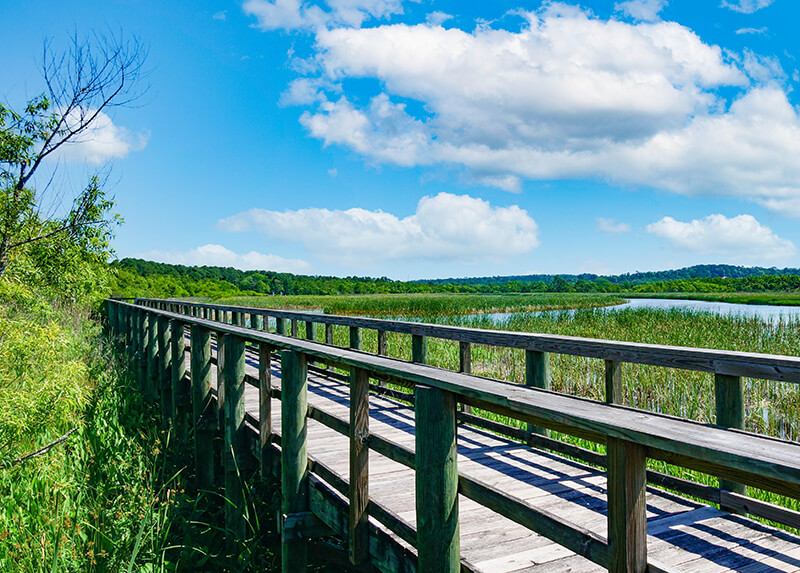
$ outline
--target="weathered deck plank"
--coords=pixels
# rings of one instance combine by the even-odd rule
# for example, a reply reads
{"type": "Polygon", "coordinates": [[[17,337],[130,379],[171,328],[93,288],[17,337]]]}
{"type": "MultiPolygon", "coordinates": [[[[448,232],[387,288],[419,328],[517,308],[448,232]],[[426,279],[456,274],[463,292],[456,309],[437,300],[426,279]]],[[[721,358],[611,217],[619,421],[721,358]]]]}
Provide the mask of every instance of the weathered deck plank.
{"type": "MultiPolygon", "coordinates": [[[[647,491],[648,557],[671,570],[712,572],[743,571],[750,573],[800,571],[800,539],[787,533],[649,487],[647,491]]],[[[607,534],[606,476],[604,472],[550,453],[542,452],[483,430],[461,425],[458,432],[459,472],[499,489],[539,509],[544,509],[603,536],[607,534]]],[[[571,571],[577,573],[602,570],[599,566],[557,544],[460,495],[461,555],[475,570],[490,573],[571,571]]],[[[416,520],[413,470],[372,451],[370,455],[369,486],[370,498],[393,512],[413,526],[416,520]]],[[[374,394],[369,403],[370,433],[389,439],[410,450],[414,449],[414,409],[374,394]]],[[[308,420],[308,454],[347,481],[349,474],[349,443],[347,437],[314,420],[308,420]]],[[[349,390],[346,384],[317,373],[309,373],[308,404],[345,421],[349,419],[349,390]]],[[[257,388],[248,386],[245,392],[245,408],[257,420],[260,408],[257,388]]],[[[272,399],[272,430],[280,434],[280,401],[272,399]]],[[[272,386],[280,389],[280,364],[275,360],[272,365],[272,386]]],[[[258,377],[257,362],[248,354],[247,373],[258,377]]],[[[391,534],[398,544],[408,548],[408,544],[391,534]]],[[[212,380],[215,386],[216,369],[212,366],[212,380]]]]}

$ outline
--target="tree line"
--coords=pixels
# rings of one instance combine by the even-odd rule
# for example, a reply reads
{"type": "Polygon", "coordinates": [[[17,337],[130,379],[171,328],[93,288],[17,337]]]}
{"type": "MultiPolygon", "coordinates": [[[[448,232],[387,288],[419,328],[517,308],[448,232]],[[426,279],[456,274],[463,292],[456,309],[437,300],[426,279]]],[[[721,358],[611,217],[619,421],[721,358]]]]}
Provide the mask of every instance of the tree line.
{"type": "Polygon", "coordinates": [[[202,297],[219,298],[243,295],[344,295],[348,294],[497,293],[575,292],[584,293],[697,292],[704,293],[727,292],[783,292],[800,290],[800,269],[775,269],[740,267],[725,265],[706,265],[666,271],[609,276],[585,275],[531,275],[535,280],[524,277],[497,277],[466,279],[415,281],[399,281],[386,278],[317,276],[267,271],[244,271],[230,267],[176,265],[131,258],[126,258],[112,264],[117,276],[113,287],[115,295],[129,297],[141,296],[162,297],[202,297]]]}

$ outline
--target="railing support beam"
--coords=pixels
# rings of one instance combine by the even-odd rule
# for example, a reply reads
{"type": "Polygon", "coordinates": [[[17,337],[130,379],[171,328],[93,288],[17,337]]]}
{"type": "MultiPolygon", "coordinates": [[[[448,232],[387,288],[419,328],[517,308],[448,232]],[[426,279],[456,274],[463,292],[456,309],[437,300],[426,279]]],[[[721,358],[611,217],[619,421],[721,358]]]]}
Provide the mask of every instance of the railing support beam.
{"type": "MultiPolygon", "coordinates": [[[[529,350],[525,350],[525,385],[550,391],[551,385],[550,371],[549,364],[549,353],[529,350]]],[[[549,436],[549,430],[528,422],[527,427],[528,431],[534,433],[545,436],[549,436]]]]}
{"type": "MultiPolygon", "coordinates": [[[[281,510],[284,515],[299,513],[308,511],[308,490],[307,477],[308,469],[307,446],[307,362],[305,356],[296,351],[281,351],[282,388],[281,393],[281,427],[282,431],[281,454],[281,493],[282,497],[281,510]]],[[[282,573],[305,573],[307,565],[307,539],[283,539],[281,549],[282,573]]]]}
{"type": "Polygon", "coordinates": [[[456,424],[456,402],[453,394],[437,388],[419,385],[415,388],[416,448],[415,458],[418,567],[419,571],[443,573],[458,573],[460,569],[460,558],[456,424]]]}
{"type": "MultiPolygon", "coordinates": [[[[744,389],[743,378],[736,376],[729,376],[717,374],[715,378],[716,424],[723,427],[744,430],[744,389]]],[[[747,495],[747,486],[719,477],[719,489],[743,495],[747,495]]],[[[743,513],[741,510],[729,507],[722,503],[719,508],[735,513],[743,513]]]]}
{"type": "Polygon", "coordinates": [[[227,335],[224,346],[225,357],[223,369],[223,378],[225,387],[224,466],[225,478],[224,482],[226,499],[225,509],[226,541],[229,551],[233,549],[236,543],[244,539],[246,530],[245,505],[243,490],[245,477],[250,464],[248,448],[248,439],[244,422],[245,416],[244,390],[245,366],[245,340],[235,335],[227,335]]]}
{"type": "Polygon", "coordinates": [[[272,347],[265,343],[259,343],[259,422],[260,470],[261,476],[265,478],[270,475],[272,465],[270,457],[271,453],[270,441],[272,432],[271,421],[272,412],[271,407],[271,359],[272,347]]]}
{"type": "Polygon", "coordinates": [[[349,519],[348,556],[352,564],[359,565],[366,563],[369,558],[369,539],[367,507],[369,500],[368,478],[369,472],[368,467],[369,449],[368,445],[369,429],[369,377],[367,371],[359,368],[352,368],[350,378],[350,411],[349,482],[349,519]]]}
{"type": "Polygon", "coordinates": [[[646,490],[646,462],[645,447],[640,444],[609,437],[607,442],[608,464],[607,481],[608,503],[609,571],[613,573],[644,573],[647,569],[646,490]]]}
{"type": "Polygon", "coordinates": [[[428,352],[428,340],[427,336],[412,334],[412,362],[422,364],[427,364],[428,358],[427,354],[428,352]]]}
{"type": "Polygon", "coordinates": [[[196,477],[200,488],[210,489],[214,486],[214,452],[213,448],[216,423],[216,414],[213,410],[211,388],[211,333],[207,328],[193,323],[191,327],[191,375],[196,477]]]}
{"type": "Polygon", "coordinates": [[[171,386],[173,426],[179,438],[183,439],[187,436],[186,415],[188,393],[184,379],[186,371],[185,364],[185,346],[184,323],[177,320],[170,320],[171,344],[171,386]]]}

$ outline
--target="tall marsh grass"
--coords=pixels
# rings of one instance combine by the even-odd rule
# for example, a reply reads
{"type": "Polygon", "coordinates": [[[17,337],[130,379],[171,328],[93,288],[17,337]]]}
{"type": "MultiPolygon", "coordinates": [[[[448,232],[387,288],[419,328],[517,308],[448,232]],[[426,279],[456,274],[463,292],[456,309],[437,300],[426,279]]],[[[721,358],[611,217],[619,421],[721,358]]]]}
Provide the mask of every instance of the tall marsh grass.
{"type": "Polygon", "coordinates": [[[560,293],[508,294],[486,295],[482,294],[403,294],[320,296],[275,296],[235,297],[218,301],[218,303],[263,308],[275,308],[299,310],[321,310],[327,314],[362,315],[389,317],[425,317],[459,315],[479,313],[536,311],[575,308],[588,308],[621,304],[625,300],[618,295],[560,293]]]}

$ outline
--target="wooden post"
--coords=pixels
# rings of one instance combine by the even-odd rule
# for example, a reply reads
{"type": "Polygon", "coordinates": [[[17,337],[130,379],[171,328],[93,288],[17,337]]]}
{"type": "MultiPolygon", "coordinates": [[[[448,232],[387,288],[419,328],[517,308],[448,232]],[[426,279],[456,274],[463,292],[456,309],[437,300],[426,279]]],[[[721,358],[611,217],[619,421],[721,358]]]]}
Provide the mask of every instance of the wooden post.
{"type": "Polygon", "coordinates": [[[369,500],[368,485],[368,463],[369,449],[368,445],[369,429],[369,377],[367,371],[359,368],[352,368],[350,376],[350,400],[349,495],[349,520],[348,553],[351,564],[358,565],[366,563],[369,558],[369,538],[367,504],[369,500]]]}
{"type": "Polygon", "coordinates": [[[171,345],[169,325],[169,318],[162,316],[158,316],[158,378],[161,412],[162,424],[165,428],[169,427],[173,414],[174,408],[172,402],[172,384],[171,345]]]}
{"type": "Polygon", "coordinates": [[[157,332],[157,319],[155,315],[148,315],[148,325],[146,354],[147,380],[147,388],[148,400],[151,402],[156,402],[159,386],[158,355],[157,332]]]}
{"type": "Polygon", "coordinates": [[[148,386],[148,373],[146,355],[147,357],[148,333],[148,320],[145,311],[138,309],[136,311],[137,329],[136,350],[136,369],[138,376],[139,386],[143,396],[146,400],[149,399],[148,386]]]}
{"type": "Polygon", "coordinates": [[[211,332],[203,326],[192,324],[191,329],[191,370],[193,417],[196,475],[200,488],[212,488],[214,484],[214,458],[213,447],[216,416],[212,405],[211,382],[211,332]]]}
{"type": "Polygon", "coordinates": [[[383,356],[387,356],[387,332],[383,330],[377,330],[377,354],[383,356]]]}
{"type": "Polygon", "coordinates": [[[242,313],[238,311],[231,311],[231,325],[236,326],[243,326],[243,313],[242,313]]]}
{"type": "MultiPolygon", "coordinates": [[[[459,341],[459,372],[471,374],[472,370],[471,351],[471,345],[469,342],[459,341]]],[[[465,413],[471,413],[471,406],[464,404],[460,404],[461,411],[465,413]]]]}
{"type": "Polygon", "coordinates": [[[361,330],[359,327],[349,326],[349,346],[351,349],[360,350],[362,349],[362,339],[361,330]]]}
{"type": "Polygon", "coordinates": [[[186,370],[185,365],[185,348],[184,323],[176,320],[170,320],[171,342],[171,370],[173,417],[173,425],[179,438],[183,440],[188,436],[186,423],[187,391],[184,380],[186,370]]]}
{"type": "Polygon", "coordinates": [[[118,347],[119,343],[120,329],[120,316],[118,304],[112,300],[108,300],[106,303],[106,308],[108,324],[108,333],[112,340],[115,347],[118,347]]]}
{"type": "MultiPolygon", "coordinates": [[[[307,470],[308,466],[307,449],[307,364],[305,356],[295,351],[281,351],[282,388],[281,393],[281,425],[282,429],[281,458],[281,491],[282,497],[281,510],[284,515],[308,511],[307,470]]],[[[281,554],[282,558],[282,573],[305,573],[307,564],[307,540],[282,538],[281,554]]]]}
{"type": "MultiPolygon", "coordinates": [[[[548,390],[550,390],[551,384],[549,362],[549,353],[529,350],[525,350],[525,385],[533,387],[548,390]]],[[[549,436],[549,431],[545,428],[538,426],[534,424],[528,423],[527,426],[528,431],[534,433],[545,436],[549,436]]]]}
{"type": "Polygon", "coordinates": [[[115,317],[116,307],[115,303],[111,300],[106,300],[105,304],[106,316],[106,332],[108,336],[111,340],[113,346],[116,332],[115,317]]]}
{"type": "Polygon", "coordinates": [[[291,319],[291,336],[296,338],[298,335],[298,320],[296,319],[291,319]]]}
{"type": "Polygon", "coordinates": [[[427,364],[427,356],[428,340],[426,336],[412,334],[412,362],[423,364],[427,364]]]}
{"type": "Polygon", "coordinates": [[[438,388],[417,385],[415,392],[416,446],[415,458],[418,570],[426,572],[449,573],[460,573],[460,555],[456,427],[456,403],[453,395],[438,388]]]}
{"type": "MultiPolygon", "coordinates": [[[[744,430],[744,387],[742,377],[715,374],[716,422],[717,426],[744,430]]],[[[747,485],[736,483],[720,477],[719,482],[720,489],[743,495],[747,495],[747,485]]],[[[736,513],[742,513],[742,510],[735,510],[721,503],[719,509],[736,513]]]]}
{"type": "Polygon", "coordinates": [[[616,438],[609,437],[607,443],[608,470],[607,474],[609,571],[613,573],[644,573],[647,569],[646,488],[646,458],[644,446],[616,438]]]}
{"type": "Polygon", "coordinates": [[[271,420],[271,355],[272,349],[267,343],[259,343],[259,430],[261,462],[260,472],[261,476],[265,478],[270,475],[272,463],[270,458],[271,420]]]}
{"type": "Polygon", "coordinates": [[[128,356],[129,361],[133,361],[136,350],[136,321],[134,309],[126,306],[125,309],[125,327],[127,332],[126,337],[126,353],[128,356]]]}
{"type": "Polygon", "coordinates": [[[276,320],[276,330],[277,334],[285,336],[287,334],[286,319],[277,317],[276,320]]]}
{"type": "Polygon", "coordinates": [[[251,328],[258,330],[265,330],[264,323],[265,325],[265,317],[260,314],[251,314],[251,328]]]}
{"type": "Polygon", "coordinates": [[[220,432],[224,432],[224,415],[225,387],[223,373],[225,358],[226,358],[225,351],[226,334],[217,331],[216,336],[217,351],[216,378],[217,400],[217,428],[220,432]]]}
{"type": "Polygon", "coordinates": [[[223,377],[225,389],[224,413],[224,449],[225,495],[227,499],[225,506],[226,544],[230,552],[234,549],[236,542],[244,540],[246,531],[245,505],[243,488],[245,473],[249,465],[247,436],[244,422],[245,416],[244,388],[245,368],[245,340],[235,335],[226,335],[224,346],[225,358],[223,368],[223,377]]]}
{"type": "Polygon", "coordinates": [[[621,377],[621,362],[612,360],[605,360],[605,379],[606,403],[613,404],[623,404],[623,397],[621,377]]]}
{"type": "Polygon", "coordinates": [[[315,323],[312,321],[305,321],[306,331],[306,340],[314,341],[315,331],[315,323]]]}

